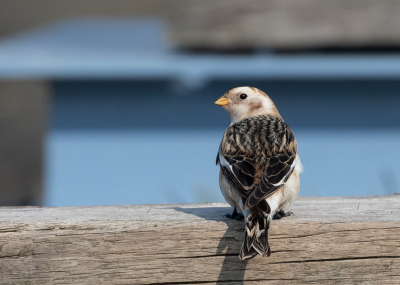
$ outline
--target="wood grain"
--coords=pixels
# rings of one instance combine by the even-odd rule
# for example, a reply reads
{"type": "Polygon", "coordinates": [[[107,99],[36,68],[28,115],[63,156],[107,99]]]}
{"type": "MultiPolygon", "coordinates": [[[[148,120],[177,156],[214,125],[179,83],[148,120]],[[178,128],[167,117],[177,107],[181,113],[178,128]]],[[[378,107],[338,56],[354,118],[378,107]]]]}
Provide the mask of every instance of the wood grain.
{"type": "Polygon", "coordinates": [[[270,258],[257,257],[247,262],[240,261],[238,255],[243,237],[244,222],[224,218],[223,215],[232,210],[225,204],[203,204],[114,206],[50,208],[30,207],[20,208],[0,207],[0,284],[217,284],[267,284],[299,284],[400,284],[400,195],[371,197],[299,198],[291,209],[296,215],[272,222],[270,238],[272,253],[270,258]]]}

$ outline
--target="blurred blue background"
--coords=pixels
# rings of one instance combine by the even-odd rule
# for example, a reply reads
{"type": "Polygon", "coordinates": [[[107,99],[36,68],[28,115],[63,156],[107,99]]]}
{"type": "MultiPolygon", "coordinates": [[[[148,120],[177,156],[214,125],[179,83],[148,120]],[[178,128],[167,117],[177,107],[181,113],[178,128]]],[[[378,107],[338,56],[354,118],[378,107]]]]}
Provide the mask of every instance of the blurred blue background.
{"type": "MultiPolygon", "coordinates": [[[[42,183],[24,183],[22,188],[41,188],[24,200],[5,200],[0,204],[39,204],[49,206],[214,202],[224,202],[218,186],[219,169],[215,164],[216,153],[223,133],[230,122],[228,113],[212,103],[229,89],[239,86],[254,86],[264,91],[272,98],[286,122],[290,125],[298,140],[299,151],[305,170],[301,177],[300,196],[384,195],[399,192],[400,174],[400,55],[396,49],[295,49],[288,52],[264,46],[244,51],[181,48],[168,39],[168,22],[162,16],[108,17],[90,14],[85,16],[60,19],[4,35],[0,40],[0,79],[7,84],[19,85],[34,81],[46,85],[45,92],[44,130],[41,142],[42,161],[34,163],[44,171],[38,174],[42,183]]],[[[12,181],[22,181],[25,175],[17,171],[12,181]]],[[[9,193],[14,192],[11,181],[2,188],[9,193]]],[[[15,152],[32,145],[28,142],[15,152]]],[[[11,124],[10,116],[4,122],[11,124]]]]}

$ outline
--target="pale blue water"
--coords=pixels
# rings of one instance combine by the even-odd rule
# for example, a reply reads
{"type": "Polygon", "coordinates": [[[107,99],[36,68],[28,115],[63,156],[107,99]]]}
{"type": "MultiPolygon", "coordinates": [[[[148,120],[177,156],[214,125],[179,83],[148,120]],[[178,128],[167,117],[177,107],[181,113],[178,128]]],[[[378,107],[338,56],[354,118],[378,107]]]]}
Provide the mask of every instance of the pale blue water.
{"type": "Polygon", "coordinates": [[[215,164],[216,153],[224,130],[230,123],[228,114],[212,103],[228,89],[237,85],[253,85],[269,92],[280,112],[297,136],[301,158],[306,169],[301,178],[301,195],[335,196],[350,195],[377,195],[398,192],[400,183],[400,114],[397,109],[400,104],[400,81],[261,81],[247,82],[225,81],[213,82],[203,88],[177,93],[169,81],[58,81],[53,84],[54,93],[51,114],[51,124],[46,146],[46,189],[45,204],[55,206],[74,205],[213,202],[224,201],[218,186],[218,168],[215,164]]]}
{"type": "MultiPolygon", "coordinates": [[[[49,134],[46,145],[46,187],[45,206],[52,206],[134,204],[206,202],[222,202],[223,198],[218,187],[218,168],[215,164],[216,153],[223,133],[222,130],[185,131],[54,131],[49,134]]],[[[342,131],[338,130],[324,131],[308,131],[294,130],[298,141],[300,155],[306,171],[301,175],[300,195],[333,196],[390,194],[399,191],[400,179],[400,131],[342,131]]]]}

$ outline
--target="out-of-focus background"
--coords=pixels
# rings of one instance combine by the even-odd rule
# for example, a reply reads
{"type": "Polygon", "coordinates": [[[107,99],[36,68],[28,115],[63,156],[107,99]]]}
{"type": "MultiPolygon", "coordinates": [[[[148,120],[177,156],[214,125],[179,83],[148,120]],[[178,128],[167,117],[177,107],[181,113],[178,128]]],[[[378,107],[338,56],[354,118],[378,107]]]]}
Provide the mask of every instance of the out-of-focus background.
{"type": "Polygon", "coordinates": [[[323,0],[182,1],[178,0],[109,1],[97,0],[0,0],[0,205],[36,205],[59,206],[120,204],[207,202],[224,201],[218,186],[218,168],[214,162],[221,137],[230,120],[225,111],[212,103],[225,92],[234,87],[246,85],[258,87],[271,96],[283,117],[295,132],[305,171],[302,175],[300,195],[332,196],[393,194],[400,189],[400,2],[389,0],[323,0]]]}

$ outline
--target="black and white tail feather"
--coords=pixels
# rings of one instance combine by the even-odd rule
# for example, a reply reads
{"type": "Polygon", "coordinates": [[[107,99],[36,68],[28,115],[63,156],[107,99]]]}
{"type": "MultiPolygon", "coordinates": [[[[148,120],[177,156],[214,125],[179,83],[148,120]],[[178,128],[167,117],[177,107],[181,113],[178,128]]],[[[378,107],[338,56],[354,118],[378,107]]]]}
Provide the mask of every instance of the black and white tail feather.
{"type": "Polygon", "coordinates": [[[264,257],[266,256],[270,256],[271,252],[268,240],[268,233],[270,222],[269,215],[265,212],[257,208],[246,217],[245,224],[245,236],[244,240],[239,256],[240,260],[244,260],[252,258],[259,254],[264,257]]]}

